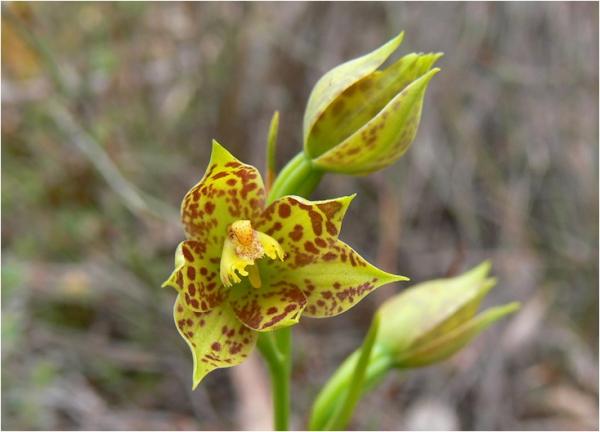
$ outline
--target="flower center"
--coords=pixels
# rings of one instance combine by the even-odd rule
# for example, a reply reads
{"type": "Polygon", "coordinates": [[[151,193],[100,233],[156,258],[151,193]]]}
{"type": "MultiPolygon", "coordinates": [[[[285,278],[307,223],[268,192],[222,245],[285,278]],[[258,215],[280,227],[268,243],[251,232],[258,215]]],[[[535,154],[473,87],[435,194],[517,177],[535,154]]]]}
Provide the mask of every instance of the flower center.
{"type": "Polygon", "coordinates": [[[261,283],[260,273],[254,261],[266,256],[273,260],[277,258],[283,261],[284,257],[284,252],[278,242],[268,235],[253,229],[250,221],[246,220],[238,220],[230,225],[227,230],[227,235],[224,242],[220,265],[220,276],[221,280],[225,286],[229,287],[236,283],[242,282],[240,277],[248,276],[248,280],[254,288],[261,288],[261,283]]]}

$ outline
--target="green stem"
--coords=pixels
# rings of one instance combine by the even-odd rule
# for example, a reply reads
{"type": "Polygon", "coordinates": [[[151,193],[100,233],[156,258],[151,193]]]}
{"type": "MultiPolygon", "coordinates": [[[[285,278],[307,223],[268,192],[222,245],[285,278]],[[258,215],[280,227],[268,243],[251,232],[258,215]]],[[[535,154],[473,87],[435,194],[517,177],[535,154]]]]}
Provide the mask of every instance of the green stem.
{"type": "Polygon", "coordinates": [[[323,175],[323,171],[316,169],[302,151],[292,159],[282,170],[275,180],[269,193],[268,202],[270,203],[280,197],[287,195],[297,195],[307,197],[311,194],[318,185],[323,175]]]}
{"type": "Polygon", "coordinates": [[[260,333],[258,340],[257,345],[266,361],[271,378],[272,393],[274,408],[274,429],[280,431],[288,430],[289,416],[289,373],[290,355],[279,349],[280,342],[276,340],[278,336],[271,333],[260,333]]]}
{"type": "Polygon", "coordinates": [[[267,182],[267,189],[270,189],[273,182],[276,176],[276,149],[278,133],[279,123],[279,112],[275,111],[271,120],[269,128],[267,144],[266,166],[267,182]]]}
{"type": "MultiPolygon", "coordinates": [[[[324,386],[314,402],[309,423],[309,430],[324,430],[334,413],[338,412],[339,406],[347,397],[348,389],[354,379],[354,373],[361,354],[360,348],[348,357],[324,386]]],[[[375,343],[373,347],[365,374],[360,395],[364,394],[377,385],[386,374],[393,366],[393,361],[385,349],[380,345],[375,343]]]]}
{"type": "Polygon", "coordinates": [[[333,413],[326,425],[325,430],[344,430],[351,418],[353,412],[363,391],[363,383],[366,371],[379,327],[379,314],[376,314],[370,327],[364,342],[360,350],[360,354],[353,371],[353,375],[352,380],[349,385],[345,397],[333,413]]]}
{"type": "Polygon", "coordinates": [[[291,350],[292,344],[292,331],[291,327],[286,327],[275,332],[275,339],[282,357],[282,361],[276,375],[273,375],[274,420],[275,430],[288,430],[289,425],[290,403],[290,382],[291,374],[292,354],[291,350]]]}

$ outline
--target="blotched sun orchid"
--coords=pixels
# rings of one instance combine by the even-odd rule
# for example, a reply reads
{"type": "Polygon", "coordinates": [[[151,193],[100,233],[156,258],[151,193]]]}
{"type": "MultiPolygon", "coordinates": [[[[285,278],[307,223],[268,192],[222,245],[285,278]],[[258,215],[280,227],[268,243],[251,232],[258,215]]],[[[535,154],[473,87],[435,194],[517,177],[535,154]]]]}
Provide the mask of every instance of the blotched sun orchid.
{"type": "Polygon", "coordinates": [[[353,196],[314,202],[295,196],[284,196],[265,207],[265,191],[261,177],[256,168],[242,163],[214,140],[211,159],[204,177],[185,196],[180,210],[187,239],[178,246],[175,259],[175,270],[163,285],[175,288],[179,292],[173,309],[177,328],[192,350],[194,364],[193,387],[212,369],[234,366],[243,362],[255,345],[258,332],[269,331],[296,324],[301,315],[318,318],[334,316],[348,310],[374,289],[384,284],[408,279],[376,269],[350,247],[338,239],[343,217],[353,196]]]}

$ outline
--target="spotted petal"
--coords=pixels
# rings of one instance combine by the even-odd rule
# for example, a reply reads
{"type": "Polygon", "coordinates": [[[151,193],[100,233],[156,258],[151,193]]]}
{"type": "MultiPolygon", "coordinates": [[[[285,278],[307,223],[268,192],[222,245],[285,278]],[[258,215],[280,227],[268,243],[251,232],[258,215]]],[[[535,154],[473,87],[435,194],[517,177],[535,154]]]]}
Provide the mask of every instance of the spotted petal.
{"type": "MultiPolygon", "coordinates": [[[[257,289],[253,288],[245,281],[235,286],[229,296],[229,302],[238,319],[251,329],[258,331],[270,331],[296,324],[299,320],[302,312],[307,304],[307,300],[299,286],[281,279],[273,280],[268,277],[263,280],[263,286],[257,289]]],[[[262,275],[268,275],[267,270],[261,270],[262,275]]],[[[263,267],[270,266],[272,262],[266,262],[263,267]]]]}
{"type": "Polygon", "coordinates": [[[280,280],[299,287],[307,298],[307,305],[303,315],[317,317],[333,316],[348,310],[375,288],[390,282],[408,280],[404,277],[387,273],[371,265],[350,247],[338,239],[343,217],[353,196],[344,197],[331,200],[312,202],[299,197],[287,196],[272,203],[260,217],[257,227],[273,237],[279,242],[286,254],[284,263],[272,262],[266,269],[267,277],[274,281],[280,280]]]}
{"type": "Polygon", "coordinates": [[[182,300],[189,309],[199,312],[206,312],[222,303],[226,297],[228,290],[222,284],[218,276],[219,270],[218,263],[206,258],[207,255],[203,253],[202,243],[191,240],[181,242],[177,249],[175,261],[175,269],[169,278],[163,283],[163,287],[168,286],[172,287],[180,293],[182,300]]]}
{"type": "Polygon", "coordinates": [[[188,238],[199,243],[199,250],[202,255],[206,254],[207,259],[219,260],[228,225],[239,219],[253,220],[261,211],[264,205],[265,196],[263,183],[258,171],[252,166],[241,163],[217,142],[213,141],[212,153],[208,168],[203,178],[186,195],[182,203],[181,212],[182,221],[188,238]]]}
{"type": "Polygon", "coordinates": [[[409,280],[406,277],[385,272],[370,264],[349,246],[338,239],[334,244],[331,245],[326,253],[332,256],[328,261],[317,261],[299,268],[282,272],[281,278],[301,287],[307,298],[307,305],[303,315],[308,317],[323,318],[337,315],[346,311],[355,305],[373,290],[388,283],[409,280]]]}
{"type": "Polygon", "coordinates": [[[257,335],[241,323],[226,304],[205,313],[195,312],[187,308],[182,300],[183,295],[179,294],[174,307],[174,317],[179,332],[186,341],[192,351],[194,372],[193,377],[193,389],[197,386],[204,376],[215,369],[234,366],[243,362],[255,346],[257,335]]]}
{"type": "Polygon", "coordinates": [[[341,227],[343,217],[354,195],[336,199],[320,201],[310,201],[297,196],[286,196],[277,200],[267,207],[256,223],[256,229],[266,233],[279,242],[286,255],[284,263],[278,267],[295,269],[319,261],[325,261],[333,259],[333,252],[330,247],[336,240],[341,227]]]}

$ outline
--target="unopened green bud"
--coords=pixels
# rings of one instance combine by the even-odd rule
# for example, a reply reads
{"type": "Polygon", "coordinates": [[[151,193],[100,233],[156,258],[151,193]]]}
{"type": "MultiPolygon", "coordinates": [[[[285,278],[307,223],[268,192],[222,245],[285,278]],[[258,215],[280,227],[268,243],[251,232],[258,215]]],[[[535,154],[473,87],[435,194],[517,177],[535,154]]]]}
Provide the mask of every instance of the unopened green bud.
{"type": "Polygon", "coordinates": [[[434,280],[419,284],[390,299],[382,305],[379,311],[381,323],[377,339],[377,343],[384,347],[393,356],[395,365],[402,368],[408,368],[428,365],[445,359],[458,351],[489,326],[503,317],[519,309],[519,303],[510,303],[506,305],[492,308],[477,314],[481,302],[495,284],[496,280],[487,276],[491,264],[487,261],[458,277],[434,280]]]}
{"type": "Polygon", "coordinates": [[[393,163],[406,152],[416,135],[420,119],[425,91],[430,80],[438,72],[438,68],[430,69],[442,53],[417,54],[413,53],[404,56],[383,70],[377,70],[401,44],[403,37],[403,33],[372,52],[338,66],[326,73],[317,83],[311,93],[304,116],[303,133],[305,154],[311,159],[314,166],[322,170],[357,175],[367,174],[381,169],[393,163]]]}

